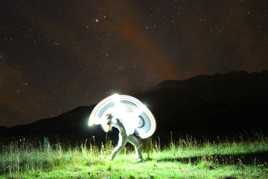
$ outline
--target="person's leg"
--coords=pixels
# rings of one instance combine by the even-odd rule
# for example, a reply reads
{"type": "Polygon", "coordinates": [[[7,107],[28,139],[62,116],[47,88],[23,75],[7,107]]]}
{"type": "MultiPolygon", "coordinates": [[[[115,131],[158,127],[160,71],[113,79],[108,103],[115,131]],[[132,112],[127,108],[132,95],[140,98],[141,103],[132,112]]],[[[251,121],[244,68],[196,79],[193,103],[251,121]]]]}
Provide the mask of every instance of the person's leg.
{"type": "Polygon", "coordinates": [[[142,158],[141,145],[140,141],[135,135],[131,135],[129,136],[128,137],[128,141],[134,146],[136,155],[136,159],[139,161],[141,161],[144,159],[142,158]]]}
{"type": "Polygon", "coordinates": [[[126,144],[127,142],[127,136],[125,135],[123,135],[119,133],[119,137],[118,142],[115,148],[114,148],[110,157],[110,160],[113,160],[115,157],[126,144]]]}

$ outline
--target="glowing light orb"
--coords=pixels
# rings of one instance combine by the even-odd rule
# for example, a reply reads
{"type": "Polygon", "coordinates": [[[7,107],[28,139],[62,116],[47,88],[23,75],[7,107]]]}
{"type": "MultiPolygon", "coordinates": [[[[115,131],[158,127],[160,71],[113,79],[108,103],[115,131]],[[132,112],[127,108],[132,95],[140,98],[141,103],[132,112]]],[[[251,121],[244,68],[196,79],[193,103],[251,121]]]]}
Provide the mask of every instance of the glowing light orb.
{"type": "Polygon", "coordinates": [[[109,113],[114,115],[118,119],[122,122],[128,134],[135,134],[140,137],[144,139],[150,137],[155,132],[156,128],[156,123],[155,119],[153,115],[146,105],[145,105],[138,99],[128,95],[124,95],[114,94],[100,101],[94,108],[91,113],[89,117],[88,124],[90,126],[98,125],[102,125],[103,120],[105,120],[105,115],[109,113]]]}

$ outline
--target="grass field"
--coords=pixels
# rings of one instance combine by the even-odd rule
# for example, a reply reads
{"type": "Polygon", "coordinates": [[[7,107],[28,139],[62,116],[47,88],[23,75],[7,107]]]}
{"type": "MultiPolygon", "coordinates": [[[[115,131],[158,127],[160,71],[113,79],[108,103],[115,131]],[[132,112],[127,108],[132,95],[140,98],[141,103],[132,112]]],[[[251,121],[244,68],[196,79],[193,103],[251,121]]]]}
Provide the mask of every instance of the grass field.
{"type": "Polygon", "coordinates": [[[13,178],[23,179],[30,178],[53,178],[58,179],[77,178],[227,178],[231,179],[236,178],[268,178],[268,142],[268,138],[260,137],[252,141],[230,142],[232,141],[218,142],[206,142],[199,144],[193,140],[180,140],[173,142],[168,146],[160,149],[160,147],[152,142],[147,142],[143,148],[143,154],[145,161],[140,163],[135,162],[135,157],[133,151],[129,147],[123,151],[112,161],[108,160],[112,147],[111,143],[105,145],[100,148],[95,147],[85,143],[76,147],[64,147],[60,144],[51,145],[48,140],[44,140],[40,145],[34,146],[30,143],[25,141],[17,141],[1,147],[0,156],[0,179],[13,178]]]}

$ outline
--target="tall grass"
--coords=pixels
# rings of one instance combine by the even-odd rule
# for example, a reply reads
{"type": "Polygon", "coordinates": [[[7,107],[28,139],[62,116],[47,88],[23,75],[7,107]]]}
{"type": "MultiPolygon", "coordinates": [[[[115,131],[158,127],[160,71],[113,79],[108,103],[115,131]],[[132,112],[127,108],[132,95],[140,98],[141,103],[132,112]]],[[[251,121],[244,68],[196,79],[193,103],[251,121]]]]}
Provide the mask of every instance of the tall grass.
{"type": "Polygon", "coordinates": [[[249,171],[247,174],[254,173],[254,175],[268,176],[267,164],[255,162],[249,165],[244,165],[243,160],[239,163],[239,158],[231,159],[234,155],[253,154],[263,152],[268,152],[268,139],[264,137],[260,137],[253,141],[239,142],[230,141],[218,142],[208,142],[200,143],[192,138],[181,139],[176,141],[172,141],[169,146],[161,148],[159,139],[154,141],[150,140],[146,141],[143,147],[143,153],[145,160],[144,164],[136,165],[134,169],[131,165],[128,165],[130,161],[134,160],[133,148],[129,147],[125,148],[113,162],[108,161],[109,155],[113,147],[111,141],[99,147],[85,141],[81,144],[73,147],[58,143],[52,145],[46,137],[36,145],[25,139],[10,142],[8,145],[2,146],[0,153],[0,177],[20,178],[22,176],[28,176],[28,178],[33,178],[44,177],[45,173],[52,173],[49,178],[60,175],[73,178],[79,178],[81,175],[96,178],[104,173],[110,176],[114,175],[127,176],[136,176],[132,170],[139,172],[139,176],[143,176],[142,172],[149,176],[151,172],[155,177],[160,175],[158,168],[162,168],[163,176],[192,176],[188,173],[194,172],[194,176],[206,177],[213,176],[221,176],[221,174],[207,173],[216,168],[220,173],[224,169],[231,171],[234,176],[242,176],[245,168],[249,171]],[[184,175],[173,172],[178,170],[182,171],[186,170],[191,171],[184,175]],[[230,156],[229,158],[220,158],[225,155],[230,156]],[[235,172],[238,166],[240,172],[235,172]]]}

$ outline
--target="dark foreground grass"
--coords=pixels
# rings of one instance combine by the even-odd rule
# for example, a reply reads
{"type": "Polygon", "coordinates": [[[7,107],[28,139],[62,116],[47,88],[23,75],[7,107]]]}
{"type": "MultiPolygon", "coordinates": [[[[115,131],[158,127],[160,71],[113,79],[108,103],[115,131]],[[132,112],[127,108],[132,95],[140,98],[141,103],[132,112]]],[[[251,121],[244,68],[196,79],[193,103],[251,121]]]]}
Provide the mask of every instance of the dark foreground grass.
{"type": "Polygon", "coordinates": [[[144,146],[143,152],[145,161],[141,163],[135,162],[135,157],[132,151],[124,150],[120,154],[114,161],[109,161],[108,158],[112,148],[110,143],[100,149],[90,145],[85,144],[74,148],[70,147],[64,148],[59,144],[51,146],[48,141],[38,147],[34,146],[26,142],[22,144],[17,142],[12,143],[3,147],[0,153],[0,179],[12,178],[53,178],[58,179],[77,178],[227,178],[268,178],[268,138],[259,138],[254,141],[234,142],[210,143],[197,144],[192,140],[181,140],[176,143],[173,143],[168,147],[161,149],[158,146],[151,143],[144,146]]]}

